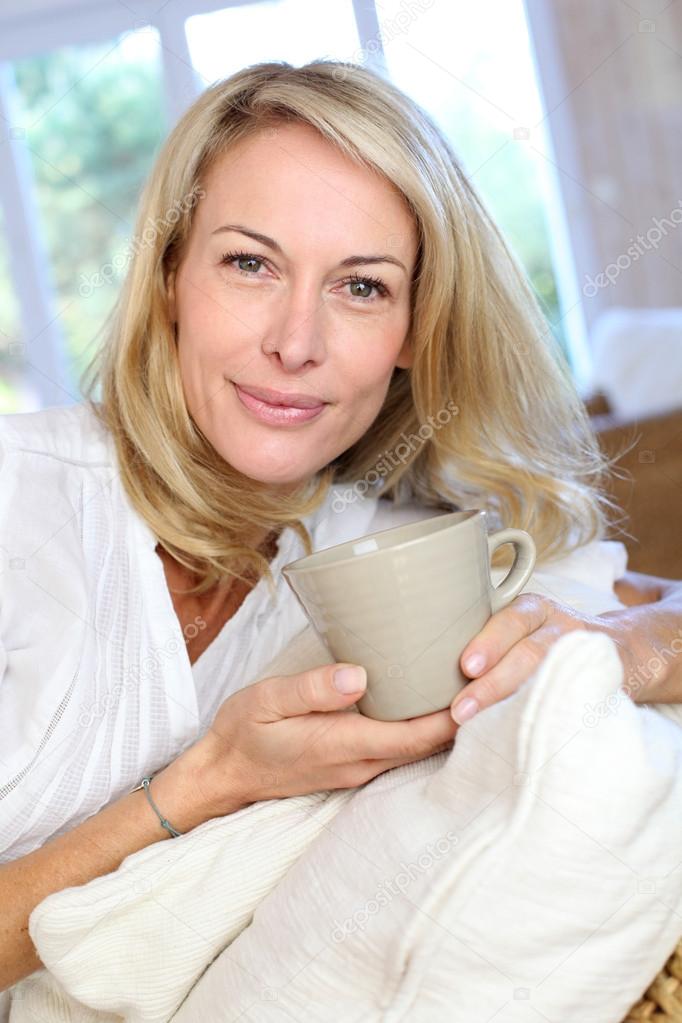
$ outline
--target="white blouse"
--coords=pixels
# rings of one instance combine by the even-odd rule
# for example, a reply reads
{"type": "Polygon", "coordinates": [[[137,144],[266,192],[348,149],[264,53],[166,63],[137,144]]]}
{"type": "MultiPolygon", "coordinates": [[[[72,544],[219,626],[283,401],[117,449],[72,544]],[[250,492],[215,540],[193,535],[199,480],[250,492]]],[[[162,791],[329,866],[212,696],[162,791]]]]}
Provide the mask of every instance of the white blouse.
{"type": "MultiPolygon", "coordinates": [[[[23,856],[50,837],[69,830],[138,783],[143,774],[160,770],[206,731],[222,701],[254,678],[308,621],[279,569],[305,552],[301,540],[291,527],[282,531],[271,567],[277,588],[274,599],[263,577],[192,666],[156,548],[157,538],[129,502],[118,473],[114,442],[86,404],[0,416],[0,862],[23,856]]],[[[358,498],[339,514],[332,511],[332,501],[344,487],[335,486],[323,506],[305,520],[315,550],[368,533],[378,507],[378,497],[358,498]]],[[[407,506],[379,515],[376,528],[385,528],[428,510],[407,506]]]]}
{"type": "MultiPolygon", "coordinates": [[[[155,550],[157,539],[129,502],[119,476],[113,441],[85,403],[0,417],[0,862],[16,859],[76,825],[138,784],[143,775],[158,771],[204,734],[222,701],[252,680],[308,622],[279,568],[305,553],[300,539],[290,527],[283,531],[271,566],[277,589],[273,598],[263,577],[192,666],[168,589],[162,562],[155,550]]],[[[336,498],[350,488],[333,486],[323,506],[305,520],[316,550],[440,511],[411,504],[398,509],[374,495],[358,497],[338,515],[336,498]]],[[[576,608],[588,590],[580,580],[589,554],[589,583],[602,588],[593,613],[623,606],[613,597],[612,584],[626,569],[625,547],[617,541],[589,544],[564,561],[564,595],[576,608]]],[[[524,590],[542,591],[543,578],[553,580],[548,593],[558,596],[561,583],[536,571],[524,590]]]]}

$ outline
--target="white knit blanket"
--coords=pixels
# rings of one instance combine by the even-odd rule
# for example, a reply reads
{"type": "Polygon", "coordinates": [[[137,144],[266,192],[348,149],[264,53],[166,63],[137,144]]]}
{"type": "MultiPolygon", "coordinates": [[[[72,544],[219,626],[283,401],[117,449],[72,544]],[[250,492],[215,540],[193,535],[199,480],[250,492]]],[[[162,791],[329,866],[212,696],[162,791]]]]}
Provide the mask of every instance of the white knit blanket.
{"type": "MultiPolygon", "coordinates": [[[[482,712],[459,730],[453,750],[389,771],[362,787],[257,803],[226,817],[211,820],[179,838],[154,844],[127,857],[116,872],[53,894],[37,906],[30,917],[30,934],[46,967],[13,987],[10,1023],[154,1023],[320,1021],[429,1023],[511,1021],[586,1019],[619,1022],[670,953],[682,929],[682,734],[680,726],[651,708],[637,706],[619,690],[623,673],[614,642],[604,634],[575,632],[558,640],[535,673],[515,694],[482,712]],[[653,882],[657,897],[642,895],[653,882]]],[[[330,660],[310,627],[269,667],[268,676],[330,660]]]]}

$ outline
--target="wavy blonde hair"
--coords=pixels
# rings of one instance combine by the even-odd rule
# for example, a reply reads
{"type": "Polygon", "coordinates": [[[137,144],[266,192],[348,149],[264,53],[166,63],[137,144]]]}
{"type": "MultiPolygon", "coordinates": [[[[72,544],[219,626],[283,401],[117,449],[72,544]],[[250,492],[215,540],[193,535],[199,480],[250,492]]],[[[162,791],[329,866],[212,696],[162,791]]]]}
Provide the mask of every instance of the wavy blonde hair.
{"type": "MultiPolygon", "coordinates": [[[[361,66],[322,59],[297,68],[281,61],[252,65],[207,89],[182,117],[165,142],[142,195],[136,225],[134,258],[99,351],[85,372],[83,390],[97,415],[114,436],[122,481],[129,498],[166,550],[199,580],[191,592],[200,593],[226,577],[273,580],[267,556],[255,538],[292,526],[311,554],[311,538],[302,520],[322,505],[332,484],[347,484],[345,501],[372,487],[398,504],[411,500],[444,509],[481,507],[491,528],[514,526],[529,531],[535,540],[539,560],[559,556],[608,532],[613,504],[603,487],[611,463],[601,451],[568,367],[525,276],[441,132],[423,110],[389,82],[361,66]],[[402,193],[418,227],[419,246],[411,296],[412,366],[394,371],[383,407],[368,432],[311,479],[286,494],[236,472],[212,447],[190,416],[183,395],[167,291],[168,274],[180,263],[204,177],[214,160],[242,138],[283,121],[310,124],[352,160],[379,172],[402,193]],[[99,383],[100,403],[92,398],[99,383]]],[[[496,563],[506,563],[509,547],[498,550],[496,563]]]]}

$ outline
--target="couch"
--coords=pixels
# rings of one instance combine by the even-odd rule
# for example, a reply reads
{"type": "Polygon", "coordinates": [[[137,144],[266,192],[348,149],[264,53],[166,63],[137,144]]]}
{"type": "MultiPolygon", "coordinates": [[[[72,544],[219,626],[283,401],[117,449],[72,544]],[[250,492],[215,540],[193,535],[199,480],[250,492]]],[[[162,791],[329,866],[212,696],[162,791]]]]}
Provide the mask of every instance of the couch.
{"type": "Polygon", "coordinates": [[[679,409],[638,418],[625,417],[613,411],[606,396],[599,392],[584,401],[603,451],[611,457],[618,456],[608,487],[609,493],[626,515],[626,536],[613,530],[609,537],[624,541],[629,554],[628,568],[634,571],[669,578],[682,579],[682,394],[679,409]]]}

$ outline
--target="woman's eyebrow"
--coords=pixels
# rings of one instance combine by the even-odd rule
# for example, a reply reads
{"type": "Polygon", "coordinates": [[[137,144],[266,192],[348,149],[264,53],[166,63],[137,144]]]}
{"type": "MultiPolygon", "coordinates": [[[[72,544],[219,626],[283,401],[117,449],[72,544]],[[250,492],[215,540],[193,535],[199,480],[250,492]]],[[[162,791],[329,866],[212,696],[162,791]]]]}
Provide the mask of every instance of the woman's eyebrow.
{"type": "MultiPolygon", "coordinates": [[[[242,225],[224,225],[212,231],[212,235],[224,232],[234,231],[243,234],[283,255],[282,247],[273,239],[261,233],[252,230],[242,225]]],[[[407,274],[407,269],[401,261],[390,255],[356,255],[350,256],[340,262],[339,267],[352,267],[362,265],[382,263],[386,262],[391,263],[399,267],[407,274]]]]}

